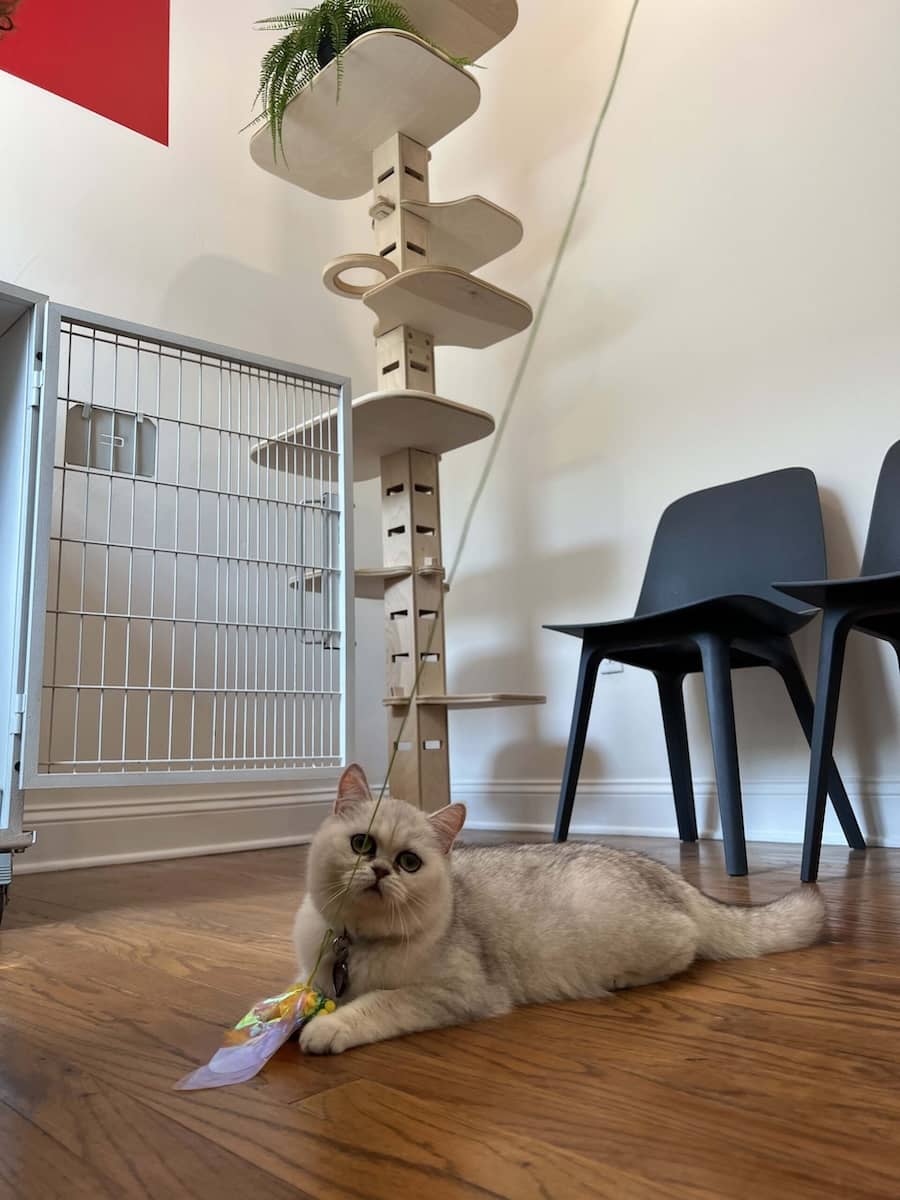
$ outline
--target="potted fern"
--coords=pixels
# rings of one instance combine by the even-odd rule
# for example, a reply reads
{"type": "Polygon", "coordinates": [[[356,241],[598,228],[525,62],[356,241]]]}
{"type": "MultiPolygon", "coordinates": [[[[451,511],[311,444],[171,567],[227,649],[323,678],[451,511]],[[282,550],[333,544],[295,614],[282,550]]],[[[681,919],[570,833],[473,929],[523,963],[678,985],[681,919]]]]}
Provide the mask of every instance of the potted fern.
{"type": "MultiPolygon", "coordinates": [[[[284,114],[289,101],[314,80],[318,73],[331,62],[336,60],[337,96],[339,100],[343,71],[343,55],[349,45],[363,34],[379,29],[396,30],[415,35],[426,41],[413,25],[402,6],[392,0],[324,0],[314,7],[298,9],[259,21],[256,28],[266,31],[281,31],[284,35],[268,51],[262,60],[259,88],[254,102],[261,110],[251,123],[269,122],[275,153],[283,153],[282,130],[284,114]]],[[[468,65],[468,60],[446,56],[457,66],[468,65]]]]}

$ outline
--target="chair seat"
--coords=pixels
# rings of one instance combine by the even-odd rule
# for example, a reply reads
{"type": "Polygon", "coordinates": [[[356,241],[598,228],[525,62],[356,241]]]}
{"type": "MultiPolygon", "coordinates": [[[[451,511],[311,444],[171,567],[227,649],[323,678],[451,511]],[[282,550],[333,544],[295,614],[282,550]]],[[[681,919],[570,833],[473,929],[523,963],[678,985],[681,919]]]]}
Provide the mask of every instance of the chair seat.
{"type": "Polygon", "coordinates": [[[692,646],[690,638],[697,635],[721,632],[732,638],[754,638],[768,634],[787,635],[800,629],[815,616],[816,609],[812,606],[801,612],[786,609],[777,604],[755,596],[732,595],[713,597],[666,610],[636,615],[619,621],[582,624],[544,625],[546,629],[578,637],[617,658],[619,652],[669,646],[692,646]]]}
{"type": "Polygon", "coordinates": [[[900,605],[900,571],[882,574],[855,576],[851,578],[785,582],[772,585],[779,591],[821,609],[834,607],[863,608],[900,605]]]}

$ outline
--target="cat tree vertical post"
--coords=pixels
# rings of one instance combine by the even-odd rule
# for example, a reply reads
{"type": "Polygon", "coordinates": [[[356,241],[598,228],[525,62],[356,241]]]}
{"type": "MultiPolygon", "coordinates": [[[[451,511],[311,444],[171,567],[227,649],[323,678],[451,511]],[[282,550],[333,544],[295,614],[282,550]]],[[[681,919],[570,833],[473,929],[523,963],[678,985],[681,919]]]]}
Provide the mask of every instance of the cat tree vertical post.
{"type": "MultiPolygon", "coordinates": [[[[488,413],[446,400],[435,393],[435,348],[446,344],[481,350],[526,329],[533,317],[528,305],[471,273],[519,244],[522,228],[516,217],[479,196],[433,204],[429,191],[429,147],[475,112],[480,94],[476,80],[417,37],[386,30],[363,35],[345,51],[342,93],[335,104],[336,71],[333,63],[288,105],[283,128],[285,156],[275,155],[267,129],[254,136],[250,152],[260,166],[316,194],[336,199],[361,196],[372,187],[370,210],[376,253],[346,255],[325,267],[325,285],[341,296],[359,299],[375,314],[377,389],[353,403],[354,479],[380,478],[382,514],[382,567],[356,572],[356,596],[383,599],[385,620],[386,704],[389,711],[389,746],[396,754],[390,780],[391,794],[431,811],[450,800],[448,712],[453,709],[544,703],[544,696],[491,692],[474,695],[447,694],[439,469],[440,455],[489,435],[495,427],[488,413]],[[345,282],[343,272],[360,265],[375,268],[384,281],[363,288],[345,282]],[[418,675],[417,699],[409,701],[418,675]]],[[[509,33],[518,18],[514,0],[416,0],[406,8],[423,35],[456,56],[475,59],[509,33]]],[[[301,426],[256,449],[263,457],[280,442],[305,440],[311,431],[301,426]]],[[[309,578],[305,587],[322,587],[321,579],[309,578]]]]}

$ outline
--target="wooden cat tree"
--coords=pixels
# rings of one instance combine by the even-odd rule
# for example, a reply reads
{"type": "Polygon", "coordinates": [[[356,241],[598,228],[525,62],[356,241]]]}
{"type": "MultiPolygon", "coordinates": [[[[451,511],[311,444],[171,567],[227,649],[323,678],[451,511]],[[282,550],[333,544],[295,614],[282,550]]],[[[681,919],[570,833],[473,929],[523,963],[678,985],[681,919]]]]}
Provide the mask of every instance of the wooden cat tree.
{"type": "MultiPolygon", "coordinates": [[[[433,811],[450,799],[448,710],[544,703],[544,696],[498,693],[447,695],[444,628],[444,592],[438,466],[441,455],[492,434],[495,424],[489,414],[436,395],[434,349],[442,345],[483,349],[526,329],[533,318],[529,305],[471,273],[517,246],[523,230],[517,218],[478,195],[436,204],[429,197],[429,147],[475,113],[481,96],[477,80],[417,37],[392,31],[375,31],[358,38],[346,49],[340,98],[336,101],[336,65],[332,63],[288,105],[283,124],[284,156],[275,155],[268,128],[253,136],[250,153],[262,168],[321,197],[351,199],[372,191],[371,215],[376,254],[347,254],[327,266],[322,280],[335,293],[362,301],[374,314],[378,389],[353,402],[353,463],[356,482],[380,476],[383,520],[383,568],[356,572],[356,596],[384,600],[390,749],[401,738],[390,780],[391,794],[433,811]],[[341,278],[349,269],[375,269],[384,281],[361,288],[341,278]],[[416,675],[421,665],[417,699],[400,734],[416,675]]],[[[516,0],[406,0],[404,7],[422,35],[454,56],[474,61],[511,32],[518,17],[516,0]]],[[[277,444],[310,436],[296,429],[256,448],[255,457],[277,462],[277,444]]],[[[322,585],[314,578],[306,579],[307,589],[322,585]]]]}

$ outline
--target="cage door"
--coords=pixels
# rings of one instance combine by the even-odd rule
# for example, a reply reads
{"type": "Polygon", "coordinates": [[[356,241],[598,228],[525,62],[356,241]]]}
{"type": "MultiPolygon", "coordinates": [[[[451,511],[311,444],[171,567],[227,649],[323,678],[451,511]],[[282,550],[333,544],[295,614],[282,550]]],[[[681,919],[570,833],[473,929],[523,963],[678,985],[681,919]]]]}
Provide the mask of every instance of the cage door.
{"type": "Polygon", "coordinates": [[[42,341],[46,297],[0,282],[0,544],[4,571],[0,585],[0,727],[2,738],[0,753],[0,888],[9,881],[10,863],[8,852],[31,844],[32,835],[23,831],[23,798],[20,785],[21,729],[25,687],[25,651],[31,569],[31,529],[37,455],[38,399],[42,362],[42,341]]]}
{"type": "Polygon", "coordinates": [[[27,786],[230,781],[300,775],[340,765],[345,758],[348,594],[344,443],[349,390],[339,378],[67,309],[51,308],[43,403],[24,756],[27,786]]]}

